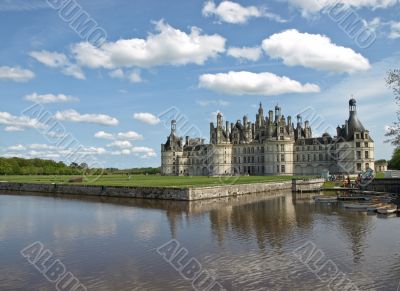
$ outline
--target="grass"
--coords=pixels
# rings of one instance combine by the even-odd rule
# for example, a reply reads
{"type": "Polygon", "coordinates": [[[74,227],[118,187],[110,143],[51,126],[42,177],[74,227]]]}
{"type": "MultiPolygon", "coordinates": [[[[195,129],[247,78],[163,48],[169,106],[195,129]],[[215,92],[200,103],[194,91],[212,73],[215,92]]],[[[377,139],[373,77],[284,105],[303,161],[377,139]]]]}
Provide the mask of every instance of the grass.
{"type": "Polygon", "coordinates": [[[267,182],[272,182],[289,181],[294,178],[299,178],[301,177],[285,176],[256,176],[222,177],[208,177],[204,176],[182,177],[173,176],[143,175],[136,175],[132,176],[122,175],[105,175],[94,181],[88,181],[81,183],[68,183],[69,179],[80,177],[78,176],[60,176],[56,175],[48,176],[33,176],[0,176],[0,181],[27,183],[46,183],[69,184],[73,184],[77,185],[81,184],[88,185],[115,186],[131,186],[154,187],[179,187],[202,186],[211,186],[229,184],[243,184],[267,182]]]}

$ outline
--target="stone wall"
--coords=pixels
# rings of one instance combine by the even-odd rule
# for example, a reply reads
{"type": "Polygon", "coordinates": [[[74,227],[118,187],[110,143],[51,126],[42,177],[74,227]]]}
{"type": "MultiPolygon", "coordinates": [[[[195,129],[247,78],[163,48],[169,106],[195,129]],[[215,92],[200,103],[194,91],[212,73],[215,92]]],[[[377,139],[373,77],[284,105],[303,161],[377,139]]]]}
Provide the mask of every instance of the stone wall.
{"type": "Polygon", "coordinates": [[[106,186],[61,185],[53,184],[37,184],[15,183],[4,182],[0,184],[0,191],[13,191],[30,193],[67,194],[89,196],[119,197],[136,198],[156,199],[179,200],[195,200],[216,198],[257,193],[291,189],[291,182],[255,183],[251,184],[229,185],[207,187],[185,188],[172,188],[150,187],[128,187],[106,186]]]}
{"type": "Polygon", "coordinates": [[[323,178],[317,178],[313,179],[309,179],[305,180],[293,179],[292,182],[292,191],[295,192],[308,192],[319,191],[323,185],[325,181],[323,178]]]}
{"type": "Polygon", "coordinates": [[[95,186],[71,185],[45,184],[8,183],[0,183],[0,190],[5,191],[37,192],[41,193],[62,194],[70,194],[88,196],[98,196],[117,197],[140,198],[157,199],[180,200],[188,200],[188,189],[182,188],[172,188],[150,187],[141,187],[95,186]]]}
{"type": "Polygon", "coordinates": [[[218,186],[193,188],[189,189],[189,199],[193,200],[216,198],[231,196],[240,195],[244,195],[248,194],[257,193],[276,191],[291,189],[291,182],[273,182],[269,183],[256,183],[250,184],[228,185],[218,186]]]}

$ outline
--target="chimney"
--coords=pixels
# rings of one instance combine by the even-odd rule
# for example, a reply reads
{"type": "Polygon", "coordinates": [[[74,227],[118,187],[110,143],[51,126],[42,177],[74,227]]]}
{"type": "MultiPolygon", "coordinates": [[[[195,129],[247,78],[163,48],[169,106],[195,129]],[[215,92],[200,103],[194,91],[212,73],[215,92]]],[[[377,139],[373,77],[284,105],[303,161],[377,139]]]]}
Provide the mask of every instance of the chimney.
{"type": "Polygon", "coordinates": [[[273,111],[271,110],[269,110],[269,118],[268,116],[269,120],[269,123],[272,123],[273,121],[273,111]]]}
{"type": "Polygon", "coordinates": [[[287,119],[287,123],[289,127],[292,125],[291,116],[288,116],[287,119]]]}
{"type": "Polygon", "coordinates": [[[229,121],[226,121],[226,134],[229,135],[229,121]]]}
{"type": "Polygon", "coordinates": [[[185,144],[188,145],[189,145],[189,136],[186,136],[185,144]]]}
{"type": "Polygon", "coordinates": [[[340,137],[341,135],[341,129],[339,125],[338,126],[336,129],[337,133],[337,137],[340,137]]]}

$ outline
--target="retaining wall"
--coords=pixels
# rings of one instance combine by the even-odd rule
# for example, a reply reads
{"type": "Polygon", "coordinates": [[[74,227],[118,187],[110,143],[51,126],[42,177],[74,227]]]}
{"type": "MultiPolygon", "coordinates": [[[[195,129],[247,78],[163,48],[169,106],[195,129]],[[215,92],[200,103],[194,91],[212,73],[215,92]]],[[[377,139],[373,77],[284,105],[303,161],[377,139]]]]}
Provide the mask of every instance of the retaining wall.
{"type": "Polygon", "coordinates": [[[292,191],[295,192],[310,192],[319,191],[323,185],[325,181],[323,178],[316,178],[314,179],[303,180],[293,179],[292,182],[292,191]]]}
{"type": "Polygon", "coordinates": [[[291,182],[280,182],[228,185],[205,187],[182,188],[142,187],[103,186],[64,185],[54,184],[39,184],[17,183],[2,182],[0,185],[0,191],[34,192],[52,194],[67,194],[89,196],[122,197],[135,198],[160,199],[173,200],[195,200],[216,198],[265,192],[291,189],[291,182]]]}

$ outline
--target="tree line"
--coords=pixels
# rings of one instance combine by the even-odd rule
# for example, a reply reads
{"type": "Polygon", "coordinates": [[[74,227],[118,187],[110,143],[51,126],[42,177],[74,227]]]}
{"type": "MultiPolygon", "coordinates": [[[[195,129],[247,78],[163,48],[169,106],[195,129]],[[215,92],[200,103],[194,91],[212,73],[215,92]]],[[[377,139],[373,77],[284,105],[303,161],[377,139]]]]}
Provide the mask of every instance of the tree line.
{"type": "MultiPolygon", "coordinates": [[[[392,123],[392,124],[387,130],[385,135],[390,138],[386,141],[391,143],[395,148],[391,159],[388,163],[388,168],[393,169],[400,170],[400,112],[398,109],[396,116],[396,121],[392,123]]],[[[393,91],[397,105],[400,105],[400,69],[396,69],[388,72],[388,75],[386,80],[387,84],[393,91]]]]}
{"type": "MultiPolygon", "coordinates": [[[[94,170],[89,168],[87,164],[83,163],[82,164],[72,163],[69,166],[62,162],[58,162],[51,160],[37,159],[39,158],[31,159],[27,159],[15,157],[9,158],[0,157],[0,175],[80,175],[84,172],[90,170],[94,170]]],[[[160,174],[160,168],[153,168],[149,167],[147,168],[118,169],[114,168],[101,169],[101,172],[106,175],[117,174],[135,175],[142,174],[160,174]]]]}

